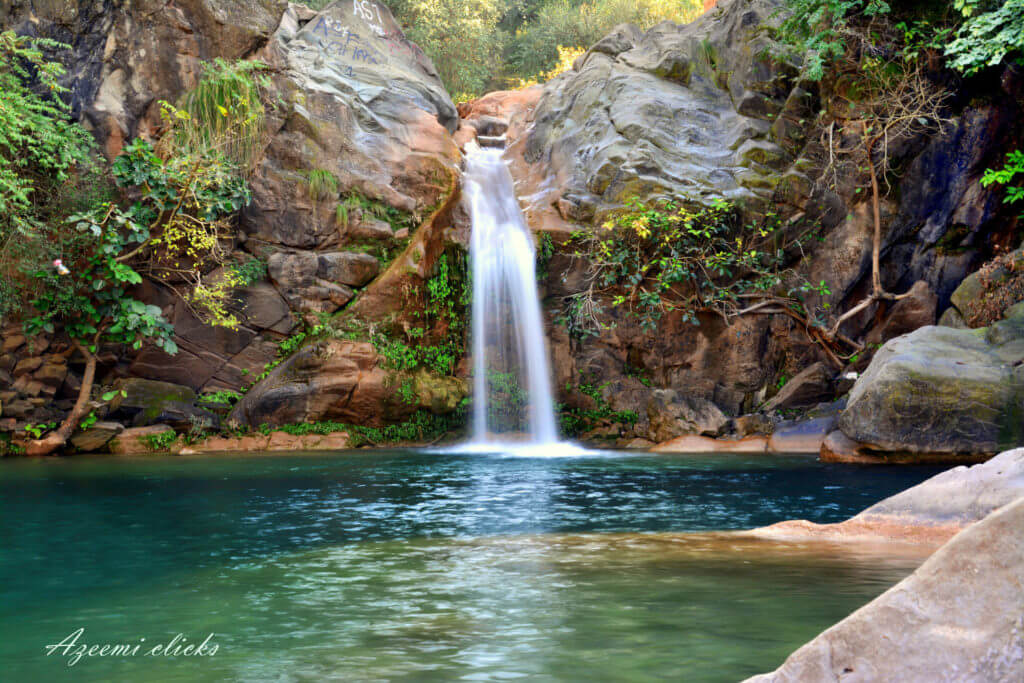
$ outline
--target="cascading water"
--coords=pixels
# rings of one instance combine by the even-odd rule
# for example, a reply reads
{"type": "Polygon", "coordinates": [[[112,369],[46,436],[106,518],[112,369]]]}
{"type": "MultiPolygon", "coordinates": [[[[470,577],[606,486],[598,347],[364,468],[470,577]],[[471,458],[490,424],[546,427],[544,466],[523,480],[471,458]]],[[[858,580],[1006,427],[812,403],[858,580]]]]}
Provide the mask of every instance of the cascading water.
{"type": "Polygon", "coordinates": [[[472,306],[472,329],[474,369],[473,404],[473,441],[481,445],[513,441],[535,445],[558,442],[547,353],[536,286],[534,245],[514,193],[512,178],[502,158],[502,150],[497,148],[474,148],[467,151],[464,181],[472,222],[471,245],[473,299],[472,306]],[[520,421],[501,420],[510,401],[521,403],[525,410],[520,421]]]}

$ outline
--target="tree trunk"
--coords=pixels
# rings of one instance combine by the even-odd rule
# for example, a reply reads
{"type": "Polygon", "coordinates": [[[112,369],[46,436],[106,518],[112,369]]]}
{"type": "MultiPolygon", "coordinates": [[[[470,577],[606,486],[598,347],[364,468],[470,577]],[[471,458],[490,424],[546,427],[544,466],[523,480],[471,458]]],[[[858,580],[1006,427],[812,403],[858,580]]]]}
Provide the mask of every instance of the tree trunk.
{"type": "Polygon", "coordinates": [[[872,194],[872,205],[874,228],[872,255],[872,291],[874,297],[880,297],[883,293],[880,276],[881,220],[880,215],[880,191],[875,168],[873,162],[873,150],[876,140],[870,140],[867,144],[867,163],[870,175],[872,194]]]}
{"type": "Polygon", "coordinates": [[[75,341],[73,346],[85,356],[86,364],[78,397],[73,408],[61,424],[58,429],[41,439],[30,441],[26,447],[26,455],[48,455],[63,447],[80,423],[85,414],[95,378],[97,360],[95,355],[82,346],[79,342],[75,341]]]}

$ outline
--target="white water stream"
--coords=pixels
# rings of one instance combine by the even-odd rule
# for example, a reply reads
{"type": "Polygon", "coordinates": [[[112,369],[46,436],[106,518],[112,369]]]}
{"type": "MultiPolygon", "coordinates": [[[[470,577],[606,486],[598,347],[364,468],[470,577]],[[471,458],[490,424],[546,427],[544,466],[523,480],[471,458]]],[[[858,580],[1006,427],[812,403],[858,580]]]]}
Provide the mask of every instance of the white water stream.
{"type": "Polygon", "coordinates": [[[470,251],[472,266],[473,413],[473,443],[482,446],[514,442],[534,446],[558,443],[558,436],[553,403],[549,364],[536,285],[534,244],[515,195],[512,178],[502,158],[502,149],[475,148],[467,151],[464,181],[472,223],[470,251]],[[522,390],[526,411],[519,424],[501,419],[509,401],[509,387],[522,390]]]}

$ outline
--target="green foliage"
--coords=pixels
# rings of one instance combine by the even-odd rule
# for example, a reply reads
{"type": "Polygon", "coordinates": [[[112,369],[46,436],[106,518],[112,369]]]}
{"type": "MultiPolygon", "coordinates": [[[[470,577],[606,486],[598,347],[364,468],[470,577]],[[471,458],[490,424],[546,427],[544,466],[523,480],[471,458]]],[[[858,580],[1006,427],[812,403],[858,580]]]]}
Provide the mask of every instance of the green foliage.
{"type": "Polygon", "coordinates": [[[353,213],[368,215],[386,222],[391,226],[393,233],[406,228],[410,235],[418,228],[419,218],[416,214],[398,209],[377,200],[370,199],[358,193],[351,193],[337,205],[335,214],[336,222],[344,228],[348,228],[353,213]]]}
{"type": "Polygon", "coordinates": [[[680,311],[684,320],[698,325],[697,312],[708,311],[727,316],[742,308],[745,299],[767,296],[799,299],[804,292],[829,293],[824,281],[815,287],[782,270],[785,244],[774,216],[769,216],[763,224],[738,227],[732,206],[720,199],[711,206],[692,209],[669,202],[660,208],[646,208],[637,200],[631,200],[624,213],[606,222],[596,233],[577,231],[571,240],[577,256],[585,257],[591,265],[592,288],[567,300],[568,310],[562,319],[577,334],[595,333],[600,327],[597,294],[611,295],[611,306],[624,308],[637,317],[644,329],[653,330],[665,312],[680,311]]]}
{"type": "Polygon", "coordinates": [[[986,169],[980,183],[985,187],[996,184],[1005,186],[1006,194],[1003,200],[1004,203],[1011,203],[1024,202],[1024,150],[1013,150],[1007,156],[1006,163],[1002,169],[986,169]],[[1020,183],[1020,185],[1011,185],[1011,183],[1020,183]]]}
{"type": "Polygon", "coordinates": [[[262,95],[269,85],[269,80],[259,73],[267,68],[261,62],[240,60],[231,62],[219,58],[204,64],[202,76],[197,86],[184,95],[180,103],[179,117],[189,116],[194,124],[176,128],[174,137],[167,137],[180,147],[193,152],[218,152],[242,169],[249,169],[255,161],[261,146],[265,116],[262,95]]]}
{"type": "Polygon", "coordinates": [[[537,236],[536,255],[536,278],[539,283],[546,281],[548,277],[548,268],[550,261],[554,254],[555,250],[553,239],[549,233],[542,233],[537,236]]]}
{"type": "MultiPolygon", "coordinates": [[[[595,402],[595,407],[591,409],[570,408],[560,404],[558,408],[560,427],[562,434],[570,438],[578,437],[598,427],[616,424],[632,426],[639,420],[639,416],[633,411],[613,411],[604,396],[604,391],[610,385],[610,381],[599,385],[590,382],[584,382],[575,387],[577,391],[591,398],[595,402]]],[[[566,384],[566,391],[573,391],[572,384],[566,384]]]]}
{"type": "MultiPolygon", "coordinates": [[[[881,34],[872,27],[866,30],[851,30],[855,27],[900,12],[914,17],[896,24],[895,28],[901,32],[904,45],[902,56],[908,60],[920,59],[927,53],[945,54],[951,67],[971,76],[986,67],[998,65],[1010,57],[1021,60],[1024,49],[1024,0],[955,0],[952,4],[959,16],[952,19],[944,17],[938,21],[913,16],[917,10],[881,0],[785,0],[789,13],[780,27],[777,37],[802,59],[804,74],[812,80],[821,80],[829,64],[865,37],[872,43],[881,44],[881,34]]],[[[872,54],[882,54],[878,49],[871,49],[872,54]]]]}
{"type": "Polygon", "coordinates": [[[43,423],[37,424],[29,423],[24,426],[24,431],[31,435],[35,439],[39,439],[44,434],[56,428],[57,424],[55,423],[43,423]]]}
{"type": "Polygon", "coordinates": [[[397,392],[402,402],[408,405],[416,405],[418,402],[418,398],[415,389],[415,382],[410,378],[405,378],[399,386],[397,392]]]}
{"type": "Polygon", "coordinates": [[[1009,55],[1020,61],[1024,52],[1024,0],[1001,0],[997,1],[975,0],[956,0],[955,5],[967,18],[957,33],[957,38],[946,47],[946,55],[950,58],[949,65],[969,75],[976,73],[986,67],[1000,65],[1009,55]]]}
{"type": "Polygon", "coordinates": [[[317,201],[337,196],[339,189],[338,180],[331,171],[324,169],[314,169],[308,172],[307,179],[307,183],[309,191],[309,195],[312,200],[317,201]]]}
{"type": "Polygon", "coordinates": [[[153,452],[166,452],[170,450],[172,446],[177,440],[178,437],[175,431],[169,429],[158,433],[144,436],[143,441],[146,447],[153,452]]]}
{"type": "Polygon", "coordinates": [[[139,348],[148,340],[169,353],[174,353],[173,330],[158,307],[135,300],[128,292],[142,281],[142,273],[179,279],[192,272],[197,277],[190,300],[216,324],[234,328],[238,321],[227,313],[222,300],[210,295],[217,292],[198,281],[196,263],[205,256],[219,252],[222,221],[250,200],[247,186],[221,158],[207,154],[163,160],[146,141],[136,140],[114,162],[112,171],[118,186],[137,194],[138,200],[125,208],[109,201],[67,218],[72,233],[65,241],[69,250],[64,260],[66,275],[49,267],[37,267],[30,275],[36,280],[31,304],[36,314],[26,320],[26,330],[31,334],[54,331],[60,323],[69,335],[91,349],[101,340],[139,348]]]}
{"type": "Polygon", "coordinates": [[[98,417],[95,412],[96,411],[91,411],[81,422],[79,425],[79,429],[84,431],[89,429],[98,421],[98,417]]]}
{"type": "Polygon", "coordinates": [[[884,0],[785,0],[789,13],[781,24],[778,37],[803,59],[803,73],[809,80],[819,80],[824,76],[825,70],[830,61],[846,53],[849,39],[847,32],[850,23],[860,18],[870,18],[889,13],[891,6],[884,0]]]}
{"type": "MultiPolygon", "coordinates": [[[[702,9],[699,0],[489,0],[385,0],[410,39],[417,43],[434,62],[444,83],[457,103],[489,91],[520,84],[524,81],[540,80],[556,68],[563,54],[576,54],[576,49],[592,45],[619,23],[632,22],[646,29],[662,20],[669,19],[683,23],[699,15],[702,9]]],[[[315,6],[323,0],[307,0],[307,4],[315,6]]]]}
{"type": "Polygon", "coordinates": [[[702,13],[702,4],[693,0],[600,0],[588,2],[577,0],[549,0],[538,7],[530,20],[513,32],[505,48],[507,76],[529,78],[551,70],[561,58],[557,47],[589,47],[606,35],[612,28],[623,23],[634,23],[644,30],[665,19],[683,23],[691,21],[702,13]]]}
{"type": "Polygon", "coordinates": [[[245,286],[257,283],[265,279],[267,275],[267,262],[263,259],[254,257],[246,260],[233,262],[229,266],[241,286],[245,286]]]}
{"type": "MultiPolygon", "coordinates": [[[[338,432],[347,432],[349,436],[349,446],[354,447],[365,445],[380,445],[403,442],[417,442],[432,441],[452,431],[460,429],[465,423],[468,401],[463,401],[457,411],[447,415],[436,415],[425,410],[415,411],[407,421],[379,428],[333,422],[304,423],[280,426],[274,429],[290,434],[301,436],[311,434],[325,435],[338,432]]],[[[269,426],[261,425],[260,431],[268,435],[272,430],[269,426]]]]}
{"type": "Polygon", "coordinates": [[[215,406],[233,406],[241,397],[240,393],[230,390],[221,390],[219,391],[202,394],[198,399],[199,403],[215,406]]]}
{"type": "Polygon", "coordinates": [[[91,138],[81,127],[69,120],[68,107],[58,96],[67,90],[57,82],[64,70],[60,63],[47,61],[42,51],[62,49],[67,47],[51,40],[19,36],[10,31],[0,32],[0,246],[15,235],[30,232],[35,221],[34,208],[38,202],[47,201],[52,190],[68,180],[75,166],[87,160],[91,150],[91,138]],[[40,86],[35,89],[29,87],[34,80],[40,86]],[[45,92],[45,96],[38,95],[37,90],[45,92]]]}
{"type": "Polygon", "coordinates": [[[0,457],[17,456],[24,454],[24,448],[18,444],[12,442],[11,435],[10,433],[0,433],[0,457]]]}
{"type": "Polygon", "coordinates": [[[422,48],[434,63],[444,84],[457,100],[467,99],[469,93],[479,94],[485,91],[493,74],[500,69],[500,58],[504,37],[498,29],[502,5],[498,0],[407,0],[390,4],[398,11],[409,38],[422,48]]]}

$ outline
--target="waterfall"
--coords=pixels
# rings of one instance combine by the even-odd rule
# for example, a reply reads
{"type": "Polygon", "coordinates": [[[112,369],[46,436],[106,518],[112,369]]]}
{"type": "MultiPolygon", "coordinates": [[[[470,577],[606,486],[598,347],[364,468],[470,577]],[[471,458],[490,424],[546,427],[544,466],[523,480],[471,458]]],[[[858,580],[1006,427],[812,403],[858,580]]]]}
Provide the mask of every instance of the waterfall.
{"type": "Polygon", "coordinates": [[[552,396],[550,373],[536,286],[534,245],[514,192],[512,177],[502,158],[502,148],[472,148],[467,151],[464,185],[469,204],[472,226],[470,252],[472,265],[473,439],[477,444],[518,441],[535,445],[556,443],[558,439],[552,396]],[[507,414],[510,405],[524,409],[524,415],[507,414]]]}

